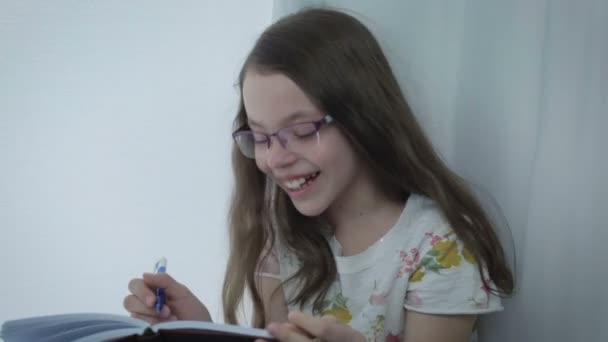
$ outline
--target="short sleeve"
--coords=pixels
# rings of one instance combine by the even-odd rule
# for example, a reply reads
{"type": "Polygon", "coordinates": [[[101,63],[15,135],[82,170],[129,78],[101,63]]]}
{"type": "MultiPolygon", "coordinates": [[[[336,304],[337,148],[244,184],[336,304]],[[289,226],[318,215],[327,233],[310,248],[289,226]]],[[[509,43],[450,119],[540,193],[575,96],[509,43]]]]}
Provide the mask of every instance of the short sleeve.
{"type": "Polygon", "coordinates": [[[276,244],[273,248],[265,247],[261,254],[256,273],[256,275],[278,279],[281,280],[280,273],[280,265],[277,250],[276,244]]]}
{"type": "MultiPolygon", "coordinates": [[[[500,298],[492,293],[483,283],[476,260],[451,229],[446,228],[431,232],[425,233],[424,238],[415,256],[415,267],[410,274],[404,307],[408,310],[428,314],[477,314],[503,310],[500,298]]],[[[484,277],[491,283],[484,272],[484,277]]]]}

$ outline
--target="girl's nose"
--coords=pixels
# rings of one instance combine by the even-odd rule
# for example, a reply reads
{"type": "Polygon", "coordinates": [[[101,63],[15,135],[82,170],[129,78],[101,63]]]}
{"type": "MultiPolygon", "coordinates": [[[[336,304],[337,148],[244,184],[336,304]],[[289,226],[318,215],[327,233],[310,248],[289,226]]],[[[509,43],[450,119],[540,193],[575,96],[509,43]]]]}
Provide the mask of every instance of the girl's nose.
{"type": "Polygon", "coordinates": [[[268,148],[266,155],[266,161],[268,166],[273,169],[278,168],[284,167],[292,163],[296,160],[295,154],[286,149],[283,145],[279,140],[277,136],[273,138],[277,138],[272,142],[268,148]]]}

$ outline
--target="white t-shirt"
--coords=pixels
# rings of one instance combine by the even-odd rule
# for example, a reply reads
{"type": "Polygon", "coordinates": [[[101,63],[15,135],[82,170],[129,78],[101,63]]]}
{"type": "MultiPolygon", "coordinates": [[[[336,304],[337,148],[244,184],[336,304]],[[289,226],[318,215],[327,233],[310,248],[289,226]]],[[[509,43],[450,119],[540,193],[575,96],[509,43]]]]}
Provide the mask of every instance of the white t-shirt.
{"type": "MultiPolygon", "coordinates": [[[[323,305],[323,314],[334,314],[338,319],[364,334],[368,341],[385,341],[390,342],[403,340],[404,314],[406,310],[430,314],[479,314],[502,310],[501,299],[490,293],[484,286],[474,259],[451,229],[434,202],[423,196],[411,194],[397,222],[381,239],[359,254],[345,257],[341,256],[341,246],[334,237],[329,238],[329,243],[335,256],[339,278],[332,286],[323,305]]],[[[295,256],[277,244],[261,270],[261,275],[285,280],[298,271],[299,263],[295,256]]],[[[296,284],[292,282],[283,287],[287,303],[295,295],[296,284]]],[[[311,303],[302,307],[290,305],[289,310],[299,310],[312,313],[311,303]]]]}

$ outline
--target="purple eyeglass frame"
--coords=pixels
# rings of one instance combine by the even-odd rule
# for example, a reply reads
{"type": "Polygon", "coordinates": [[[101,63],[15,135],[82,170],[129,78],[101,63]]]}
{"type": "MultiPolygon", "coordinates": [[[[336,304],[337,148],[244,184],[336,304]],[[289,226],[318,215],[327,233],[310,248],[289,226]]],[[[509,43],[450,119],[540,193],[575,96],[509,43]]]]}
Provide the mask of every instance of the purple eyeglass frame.
{"type": "MultiPolygon", "coordinates": [[[[333,117],[329,115],[325,115],[322,119],[316,121],[308,122],[302,122],[289,125],[281,128],[271,134],[255,132],[255,134],[264,135],[267,139],[267,148],[270,149],[272,139],[271,138],[275,136],[283,148],[286,148],[286,142],[281,136],[281,132],[282,132],[295,126],[303,124],[315,124],[316,130],[310,134],[315,134],[325,125],[330,123],[334,121],[333,117]]],[[[233,140],[238,144],[238,137],[242,135],[251,134],[253,135],[254,133],[247,125],[243,125],[243,126],[232,133],[233,140]]]]}

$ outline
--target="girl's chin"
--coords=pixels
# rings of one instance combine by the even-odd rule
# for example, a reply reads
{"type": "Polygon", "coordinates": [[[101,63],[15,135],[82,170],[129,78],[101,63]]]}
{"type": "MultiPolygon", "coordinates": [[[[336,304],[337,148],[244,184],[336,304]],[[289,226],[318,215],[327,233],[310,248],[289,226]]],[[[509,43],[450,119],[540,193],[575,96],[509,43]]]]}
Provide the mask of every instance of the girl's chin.
{"type": "Polygon", "coordinates": [[[320,216],[325,210],[325,208],[314,204],[315,203],[303,203],[295,201],[292,201],[293,204],[297,211],[301,214],[308,217],[313,217],[320,216]]]}

